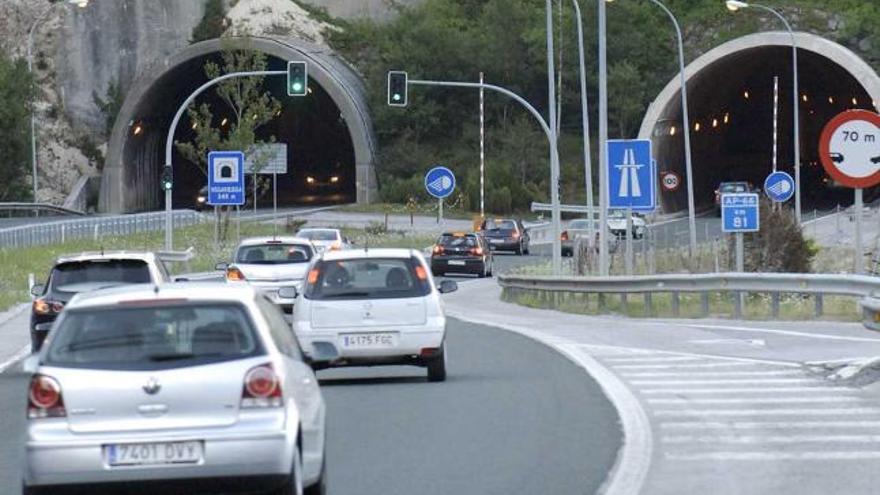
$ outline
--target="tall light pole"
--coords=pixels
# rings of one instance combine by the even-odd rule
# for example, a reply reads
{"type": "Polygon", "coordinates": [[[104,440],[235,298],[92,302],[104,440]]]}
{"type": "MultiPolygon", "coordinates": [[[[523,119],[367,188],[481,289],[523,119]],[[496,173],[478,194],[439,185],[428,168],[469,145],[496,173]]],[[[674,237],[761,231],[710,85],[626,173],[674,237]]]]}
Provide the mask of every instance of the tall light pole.
{"type": "Polygon", "coordinates": [[[690,135],[691,131],[689,118],[687,84],[685,70],[685,61],[682,31],[676,17],[660,0],[649,0],[663,10],[671,20],[675,28],[678,44],[679,71],[681,90],[680,89],[684,131],[685,159],[688,204],[689,234],[689,244],[691,256],[695,256],[697,249],[695,213],[694,186],[690,135]]]}
{"type": "MultiPolygon", "coordinates": [[[[35,125],[36,112],[35,105],[32,105],[30,122],[31,132],[31,154],[32,176],[33,201],[37,203],[37,149],[35,125]]],[[[33,37],[37,28],[48,16],[52,11],[51,6],[41,14],[32,24],[28,31],[27,40],[27,60],[29,73],[33,76],[33,37]]],[[[90,0],[66,0],[66,3],[78,6],[80,8],[84,8],[88,6],[90,0]]]]}
{"type": "Polygon", "coordinates": [[[599,196],[600,220],[599,224],[600,262],[600,276],[609,276],[607,213],[608,194],[607,159],[608,121],[607,58],[607,26],[605,1],[599,0],[598,4],[599,84],[598,83],[599,99],[599,176],[600,183],[599,196]]]}
{"type": "Polygon", "coordinates": [[[735,12],[741,9],[752,7],[760,9],[770,13],[779,19],[784,25],[791,37],[792,49],[793,83],[794,149],[795,189],[795,216],[797,222],[800,226],[802,217],[801,212],[800,136],[799,107],[799,97],[798,50],[795,34],[790,24],[780,12],[772,8],[765,5],[754,3],[749,3],[738,0],[726,0],[726,6],[731,12],[735,12]]]}
{"type": "Polygon", "coordinates": [[[589,224],[588,231],[590,242],[593,242],[594,208],[591,151],[589,124],[589,111],[586,78],[586,71],[583,22],[580,8],[578,0],[572,0],[576,13],[576,17],[578,36],[580,82],[582,117],[583,150],[585,174],[586,200],[588,211],[589,224]]]}
{"type": "Polygon", "coordinates": [[[559,200],[559,166],[557,150],[558,142],[558,134],[556,112],[555,76],[552,7],[552,0],[546,0],[547,46],[549,109],[549,122],[551,134],[550,140],[551,168],[551,196],[553,243],[553,274],[558,276],[561,272],[561,241],[560,237],[561,231],[561,216],[559,200]]]}

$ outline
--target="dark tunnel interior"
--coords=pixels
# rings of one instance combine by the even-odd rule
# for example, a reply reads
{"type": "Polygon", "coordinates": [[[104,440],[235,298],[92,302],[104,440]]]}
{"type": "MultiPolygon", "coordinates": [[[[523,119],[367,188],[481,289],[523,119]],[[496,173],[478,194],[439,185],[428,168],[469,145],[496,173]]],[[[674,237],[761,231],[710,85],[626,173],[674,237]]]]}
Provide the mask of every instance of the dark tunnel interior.
{"type": "MultiPolygon", "coordinates": [[[[281,110],[274,120],[256,130],[256,140],[268,142],[271,135],[279,143],[287,144],[287,173],[277,175],[278,206],[338,204],[354,202],[356,197],[356,175],[354,147],[347,125],[339,109],[330,96],[314,79],[310,79],[308,97],[289,97],[286,92],[286,76],[267,76],[262,84],[281,104],[281,110]]],[[[193,59],[166,72],[152,87],[138,105],[137,118],[130,122],[124,149],[128,203],[131,210],[152,210],[164,206],[159,183],[165,159],[165,141],[174,113],[187,96],[208,80],[203,67],[209,59],[222,65],[219,52],[205,57],[193,59]]],[[[173,208],[196,208],[200,189],[207,184],[207,178],[196,165],[183,158],[175,147],[173,153],[174,179],[173,208]]],[[[234,111],[211,88],[196,99],[195,105],[208,104],[214,116],[213,126],[223,133],[228,133],[235,119],[234,111]]],[[[257,206],[263,208],[272,205],[272,173],[259,174],[257,206]]],[[[194,138],[193,123],[185,113],[175,132],[175,141],[188,142],[194,138]]],[[[287,61],[268,57],[268,70],[286,70],[287,61]]],[[[253,207],[253,174],[247,174],[247,208],[253,207]]]]}
{"type": "MultiPolygon", "coordinates": [[[[777,169],[794,175],[792,67],[791,49],[783,46],[767,46],[739,52],[716,62],[692,77],[688,84],[695,200],[698,207],[712,206],[719,183],[726,181],[749,181],[757,188],[762,188],[764,180],[773,168],[774,77],[778,77],[777,169]]],[[[801,173],[803,211],[828,209],[853,203],[853,190],[840,187],[826,175],[818,157],[819,137],[826,123],[842,111],[852,109],[874,109],[874,104],[862,86],[849,72],[832,60],[811,51],[799,50],[801,173]]],[[[679,92],[667,104],[653,132],[654,152],[660,171],[673,170],[685,177],[685,161],[679,92]]],[[[673,192],[661,192],[665,211],[675,211],[687,208],[686,188],[673,192]]],[[[864,192],[868,201],[878,197],[878,188],[864,192]]]]}

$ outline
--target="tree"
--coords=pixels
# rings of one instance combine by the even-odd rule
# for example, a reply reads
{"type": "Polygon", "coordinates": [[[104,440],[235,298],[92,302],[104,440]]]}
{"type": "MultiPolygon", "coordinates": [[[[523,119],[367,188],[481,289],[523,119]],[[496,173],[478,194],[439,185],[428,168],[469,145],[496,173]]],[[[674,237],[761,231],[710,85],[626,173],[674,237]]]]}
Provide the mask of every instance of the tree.
{"type": "Polygon", "coordinates": [[[224,0],[206,0],[204,13],[202,18],[198,25],[193,29],[191,41],[194,43],[211,39],[220,38],[224,33],[226,29],[226,10],[224,0]]]}
{"type": "MultiPolygon", "coordinates": [[[[192,143],[174,142],[183,157],[198,167],[201,172],[207,176],[207,156],[210,151],[229,151],[242,150],[249,152],[254,149],[254,145],[274,142],[276,137],[270,136],[267,141],[258,141],[255,131],[278,116],[281,110],[281,103],[263,88],[263,76],[232,78],[217,84],[216,93],[233,115],[217,120],[214,111],[205,103],[197,106],[195,102],[186,110],[196,134],[192,143]]],[[[214,61],[205,62],[204,71],[209,80],[224,74],[249,71],[264,71],[267,67],[266,55],[245,46],[229,46],[221,52],[222,66],[214,61]]],[[[220,239],[224,238],[228,226],[228,211],[224,210],[220,239]]],[[[254,166],[258,169],[266,163],[268,157],[256,156],[254,166]]]]}
{"type": "Polygon", "coordinates": [[[33,103],[33,80],[23,59],[12,59],[7,52],[0,51],[0,201],[19,201],[32,199],[32,189],[26,181],[30,174],[30,133],[29,118],[33,103]]]}
{"type": "Polygon", "coordinates": [[[105,120],[103,129],[105,138],[109,138],[119,112],[124,102],[125,96],[121,87],[114,78],[108,84],[105,96],[102,98],[94,90],[92,93],[93,101],[101,112],[105,120]]]}
{"type": "MultiPolygon", "coordinates": [[[[745,252],[744,267],[746,272],[810,273],[812,261],[818,250],[804,237],[802,229],[797,223],[791,210],[785,207],[777,208],[769,200],[763,199],[760,206],[760,232],[745,234],[744,244],[745,252]]],[[[735,253],[733,241],[731,238],[729,252],[735,253]]]]}

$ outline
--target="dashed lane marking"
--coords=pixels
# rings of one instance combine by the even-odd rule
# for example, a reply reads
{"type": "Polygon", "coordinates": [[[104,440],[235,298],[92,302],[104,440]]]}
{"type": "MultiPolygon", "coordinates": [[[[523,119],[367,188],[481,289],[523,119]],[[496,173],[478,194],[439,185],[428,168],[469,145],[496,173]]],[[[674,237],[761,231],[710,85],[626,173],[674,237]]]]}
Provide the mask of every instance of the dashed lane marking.
{"type": "Polygon", "coordinates": [[[675,429],[698,430],[729,429],[737,430],[756,429],[785,429],[832,428],[880,428],[880,420],[854,420],[852,421],[762,421],[740,422],[708,422],[692,421],[664,422],[660,423],[660,429],[675,429]]]}
{"type": "Polygon", "coordinates": [[[662,436],[661,441],[667,444],[685,444],[689,443],[706,444],[783,444],[806,443],[880,443],[880,435],[802,435],[768,436],[759,435],[743,436],[721,435],[697,436],[688,435],[686,436],[662,436]]]}
{"type": "Polygon", "coordinates": [[[880,414],[880,408],[872,407],[854,407],[850,408],[836,408],[814,409],[799,408],[793,409],[691,409],[657,410],[652,412],[655,417],[698,416],[724,416],[728,417],[747,416],[854,416],[872,414],[880,414]]]}
{"type": "Polygon", "coordinates": [[[707,405],[712,404],[725,405],[748,404],[801,404],[828,403],[861,402],[863,399],[853,396],[821,396],[817,397],[760,397],[738,398],[692,398],[688,399],[680,398],[645,398],[646,402],[653,405],[707,405]]]}

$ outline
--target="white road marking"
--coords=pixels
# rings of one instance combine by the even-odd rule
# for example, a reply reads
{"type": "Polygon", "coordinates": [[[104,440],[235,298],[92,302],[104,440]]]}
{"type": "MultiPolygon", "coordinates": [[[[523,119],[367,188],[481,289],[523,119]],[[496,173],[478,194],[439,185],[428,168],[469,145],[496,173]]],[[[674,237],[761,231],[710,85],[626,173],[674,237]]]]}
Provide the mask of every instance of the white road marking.
{"type": "Polygon", "coordinates": [[[766,341],[762,339],[704,339],[702,340],[690,340],[686,342],[701,345],[746,345],[756,347],[766,347],[766,341]]]}
{"type": "Polygon", "coordinates": [[[793,404],[826,403],[859,402],[864,400],[860,397],[852,396],[821,396],[819,397],[764,397],[758,398],[754,397],[746,398],[692,398],[688,399],[678,398],[646,398],[647,402],[654,405],[680,405],[697,404],[701,405],[718,404],[734,405],[737,404],[793,404]]]}
{"type": "Polygon", "coordinates": [[[4,372],[11,366],[20,360],[26,357],[30,352],[30,345],[26,345],[18,351],[10,358],[4,362],[0,363],[0,373],[4,372]]]}
{"type": "Polygon", "coordinates": [[[802,435],[780,436],[744,436],[714,435],[712,436],[667,436],[661,437],[661,442],[669,444],[688,444],[692,443],[725,444],[782,444],[805,443],[880,443],[880,435],[802,435]]]}
{"type": "Polygon", "coordinates": [[[719,371],[701,372],[688,371],[670,372],[623,372],[619,375],[633,378],[666,377],[693,377],[697,372],[699,377],[721,377],[774,376],[788,376],[803,375],[803,372],[799,370],[766,370],[764,371],[719,371]]]}
{"type": "Polygon", "coordinates": [[[637,363],[660,362],[677,362],[696,361],[701,359],[697,357],[687,356],[659,356],[655,357],[636,357],[604,358],[603,361],[611,363],[629,363],[633,362],[637,363]]]}
{"type": "Polygon", "coordinates": [[[717,429],[747,430],[786,429],[806,429],[845,428],[868,428],[873,429],[880,428],[880,420],[857,420],[845,421],[770,421],[740,422],[702,422],[698,421],[660,422],[660,429],[708,430],[717,429]]]}
{"type": "Polygon", "coordinates": [[[625,364],[611,365],[616,370],[638,370],[643,369],[647,370],[652,369],[687,369],[720,368],[746,366],[757,366],[759,363],[733,361],[731,362],[716,362],[689,364],[625,364]]]}
{"type": "Polygon", "coordinates": [[[678,386],[685,385],[732,385],[737,384],[741,385],[758,384],[777,384],[781,385],[786,384],[798,384],[817,383],[815,379],[794,378],[764,379],[705,379],[683,380],[633,380],[629,382],[633,385],[639,386],[646,385],[673,385],[678,386]]]}
{"type": "Polygon", "coordinates": [[[791,460],[796,461],[819,460],[867,460],[880,459],[880,451],[844,451],[836,452],[832,451],[802,452],[770,451],[760,452],[714,452],[679,454],[668,453],[664,455],[666,459],[681,461],[780,461],[791,460]]]}
{"type": "Polygon", "coordinates": [[[880,408],[872,407],[857,407],[849,408],[807,409],[803,408],[793,409],[701,409],[657,410],[653,411],[653,415],[657,417],[696,416],[725,416],[729,417],[750,416],[849,416],[873,414],[880,414],[880,408]]]}
{"type": "Polygon", "coordinates": [[[765,359],[728,356],[712,354],[685,352],[660,350],[656,349],[635,348],[592,344],[579,344],[579,346],[585,349],[592,354],[598,350],[601,351],[609,349],[619,349],[626,350],[636,355],[630,358],[602,358],[603,361],[612,362],[620,362],[643,363],[668,361],[672,362],[679,361],[687,361],[679,358],[689,357],[693,360],[705,359],[735,361],[754,363],[767,364],[780,366],[801,367],[801,363],[797,362],[765,359]],[[657,357],[638,357],[637,354],[658,355],[662,355],[657,357]]]}
{"type": "Polygon", "coordinates": [[[739,388],[660,388],[654,389],[646,388],[639,390],[642,395],[666,394],[709,395],[753,394],[757,394],[795,393],[799,394],[806,393],[839,393],[843,394],[857,392],[853,389],[831,387],[827,386],[812,386],[808,387],[780,387],[770,388],[766,387],[762,388],[747,387],[739,388]]]}
{"type": "Polygon", "coordinates": [[[866,342],[880,344],[880,339],[872,338],[845,336],[840,335],[818,334],[810,333],[786,330],[747,327],[716,325],[688,324],[681,324],[671,323],[675,325],[692,328],[711,330],[719,330],[745,332],[763,333],[792,336],[816,339],[833,340],[859,342],[866,342]]]}

